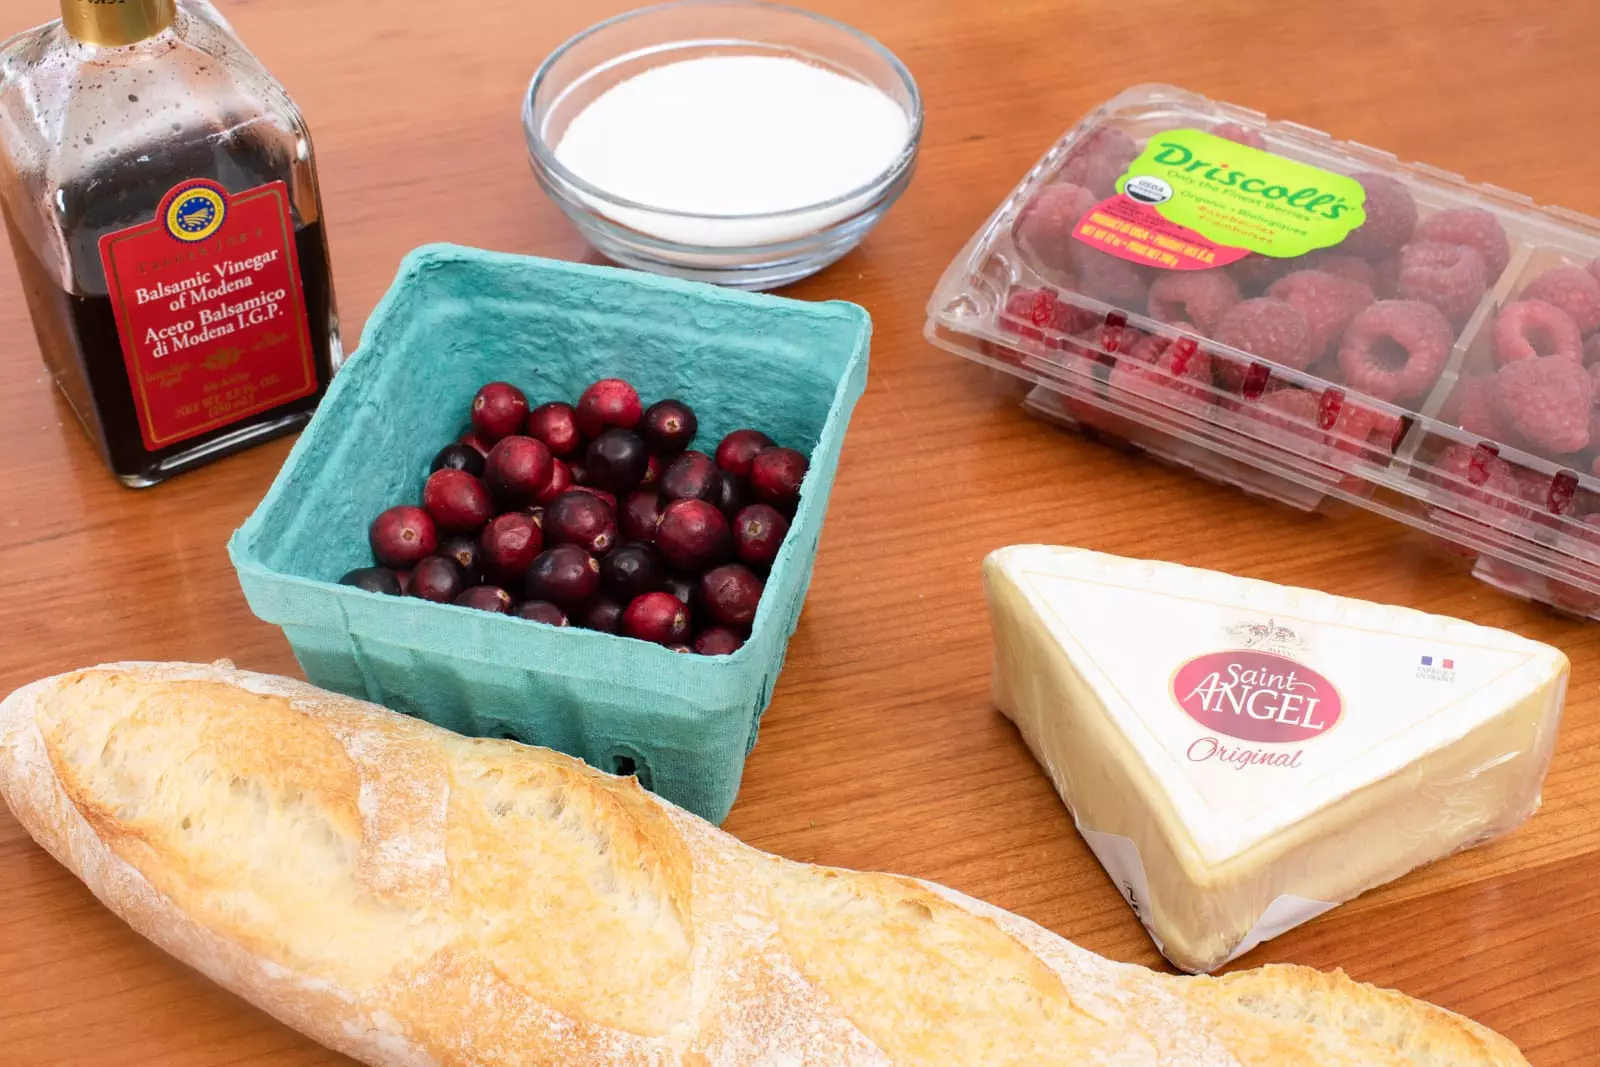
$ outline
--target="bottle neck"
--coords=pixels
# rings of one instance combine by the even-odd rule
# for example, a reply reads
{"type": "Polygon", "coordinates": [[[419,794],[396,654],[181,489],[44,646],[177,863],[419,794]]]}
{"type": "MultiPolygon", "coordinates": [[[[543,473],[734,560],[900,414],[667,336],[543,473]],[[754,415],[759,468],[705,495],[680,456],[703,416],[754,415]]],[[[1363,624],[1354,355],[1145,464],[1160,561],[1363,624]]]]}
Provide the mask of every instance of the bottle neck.
{"type": "Polygon", "coordinates": [[[175,0],[61,0],[63,24],[69,36],[83,43],[112,47],[130,45],[154,36],[167,29],[175,19],[175,0]]]}

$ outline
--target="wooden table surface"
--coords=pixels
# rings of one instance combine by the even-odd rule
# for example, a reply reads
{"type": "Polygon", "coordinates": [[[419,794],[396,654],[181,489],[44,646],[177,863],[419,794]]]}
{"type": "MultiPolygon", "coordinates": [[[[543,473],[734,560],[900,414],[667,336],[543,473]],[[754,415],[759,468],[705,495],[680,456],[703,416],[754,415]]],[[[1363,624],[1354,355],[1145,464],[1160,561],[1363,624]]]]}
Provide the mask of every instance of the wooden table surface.
{"type": "MultiPolygon", "coordinates": [[[[1567,714],[1540,814],[1510,837],[1412,873],[1262,947],[1244,959],[1335,967],[1464,1012],[1511,1036],[1539,1067],[1600,1063],[1600,626],[1559,618],[1480,584],[1401,526],[1360,513],[1305,517],[1032,422],[975,366],[929,347],[921,336],[925,299],[950,258],[1048,143],[1096,103],[1139,81],[1169,81],[1588,213],[1600,213],[1600,110],[1592,106],[1600,8],[1581,0],[1509,5],[1490,0],[1251,2],[1005,0],[815,0],[814,7],[859,25],[899,53],[920,81],[929,114],[920,171],[909,193],[862,249],[789,295],[859,301],[876,319],[871,385],[849,435],[809,601],[727,829],[759,847],[803,860],[912,873],[1015,910],[1102,954],[1158,967],[1162,961],[1077,834],[1057,795],[988,699],[990,651],[977,565],[988,550],[1015,541],[1047,541],[1198,565],[1458,616],[1556,644],[1574,662],[1567,714]]],[[[588,253],[529,175],[518,120],[519,95],[540,58],[570,34],[625,4],[479,0],[446,18],[433,0],[235,0],[221,5],[243,37],[291,89],[315,130],[347,340],[352,342],[406,249],[436,239],[571,259],[588,253]]],[[[224,552],[225,539],[261,497],[289,448],[281,441],[145,492],[123,490],[107,474],[43,374],[9,255],[0,262],[0,693],[44,674],[111,659],[231,659],[251,669],[298,673],[282,634],[250,616],[224,552]]],[[[303,1067],[345,1062],[221,991],[126,929],[0,811],[0,1063],[303,1067]]],[[[0,33],[50,18],[52,0],[7,0],[0,33]]]]}

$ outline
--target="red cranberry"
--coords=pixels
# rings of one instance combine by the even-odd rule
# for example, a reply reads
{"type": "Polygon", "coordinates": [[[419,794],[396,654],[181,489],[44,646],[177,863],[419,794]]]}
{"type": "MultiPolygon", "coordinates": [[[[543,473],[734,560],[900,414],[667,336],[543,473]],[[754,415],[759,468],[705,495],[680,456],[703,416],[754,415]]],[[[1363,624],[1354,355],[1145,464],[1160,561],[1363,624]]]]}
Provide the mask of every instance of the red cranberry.
{"type": "Polygon", "coordinates": [[[732,432],[722,439],[716,451],[715,458],[718,467],[741,478],[748,477],[751,463],[762,449],[773,446],[773,442],[762,432],[752,429],[740,429],[732,432]]]}
{"type": "Polygon", "coordinates": [[[535,408],[529,415],[526,429],[527,433],[543,442],[556,457],[567,457],[578,451],[582,443],[576,420],[576,411],[572,406],[563,402],[550,402],[535,408]]]}
{"type": "Polygon", "coordinates": [[[402,588],[398,577],[394,571],[386,567],[379,566],[354,569],[344,575],[340,580],[340,584],[354,587],[365,591],[387,595],[397,596],[402,594],[402,588]]]}
{"type": "Polygon", "coordinates": [[[548,449],[542,442],[530,437],[515,435],[504,438],[495,445],[487,458],[484,482],[498,506],[506,510],[519,509],[531,505],[550,483],[553,467],[553,459],[548,449]]]}
{"type": "Polygon", "coordinates": [[[615,511],[617,504],[617,498],[609,492],[592,486],[574,486],[570,491],[587,494],[600,500],[615,511]]]}
{"type": "Polygon", "coordinates": [[[716,486],[709,500],[718,507],[731,522],[748,502],[748,491],[742,479],[728,472],[719,470],[716,486]]]}
{"type": "Polygon", "coordinates": [[[409,595],[412,580],[413,570],[408,568],[396,571],[396,576],[401,588],[402,595],[409,595]]]}
{"type": "Polygon", "coordinates": [[[472,424],[483,440],[492,443],[510,435],[520,433],[526,422],[529,412],[529,406],[526,396],[520,389],[506,382],[492,382],[480,389],[472,402],[471,411],[472,424]]]}
{"type": "Polygon", "coordinates": [[[766,504],[754,504],[740,510],[733,524],[734,551],[741,561],[752,567],[764,568],[772,565],[789,530],[789,521],[775,508],[766,504]]]}
{"type": "Polygon", "coordinates": [[[493,442],[488,440],[473,426],[469,424],[458,437],[457,443],[464,445],[478,452],[480,456],[486,457],[492,446],[493,442]]]}
{"type": "Polygon", "coordinates": [[[589,484],[589,476],[586,464],[578,456],[567,461],[572,484],[580,486],[589,484]]]}
{"type": "Polygon", "coordinates": [[[656,544],[669,563],[678,569],[699,572],[724,561],[731,553],[731,534],[727,520],[715,506],[701,500],[677,500],[667,505],[658,528],[656,544]]]}
{"type": "Polygon", "coordinates": [[[452,532],[474,532],[482,528],[494,514],[493,502],[488,491],[481,481],[462,471],[446,469],[431,474],[425,484],[423,494],[424,507],[439,529],[452,532]]]}
{"type": "Polygon", "coordinates": [[[571,489],[575,485],[569,464],[560,459],[553,459],[549,480],[544,489],[537,495],[536,500],[539,505],[547,505],[556,498],[571,489]]]}
{"type": "Polygon", "coordinates": [[[706,573],[700,581],[700,600],[707,614],[718,623],[743,630],[748,629],[755,617],[764,586],[760,578],[742,564],[733,563],[720,566],[706,573]]]}
{"type": "Polygon", "coordinates": [[[695,639],[692,646],[694,652],[701,655],[712,656],[728,655],[738,650],[744,643],[742,637],[734,631],[725,627],[711,627],[701,632],[695,639]]]}
{"type": "Polygon", "coordinates": [[[645,474],[650,458],[643,438],[631,430],[613,428],[605,430],[591,441],[586,452],[586,468],[592,485],[614,493],[624,493],[638,487],[645,474]]]}
{"type": "Polygon", "coordinates": [[[514,613],[520,618],[564,628],[569,625],[568,616],[556,605],[547,601],[535,600],[523,601],[514,613]]]}
{"type": "Polygon", "coordinates": [[[418,562],[413,570],[408,595],[439,603],[449,603],[466,588],[466,580],[459,567],[454,561],[441,556],[430,556],[418,562]]]}
{"type": "Polygon", "coordinates": [[[631,541],[654,543],[664,507],[658,491],[640,489],[629,494],[624,498],[620,512],[620,523],[623,535],[631,541]]]}
{"type": "Polygon", "coordinates": [[[603,555],[613,547],[616,541],[617,529],[614,510],[596,495],[579,490],[571,490],[547,505],[544,530],[547,541],[553,545],[568,544],[575,545],[592,554],[603,555]]]}
{"type": "Polygon", "coordinates": [[[599,563],[579,546],[568,544],[562,544],[549,549],[537,557],[528,572],[525,584],[526,597],[530,600],[546,600],[568,609],[581,606],[595,594],[599,586],[599,563]]]}
{"type": "Polygon", "coordinates": [[[513,606],[513,599],[504,589],[489,585],[478,585],[466,589],[454,599],[453,603],[460,606],[502,614],[509,614],[513,606]]]}
{"type": "Polygon", "coordinates": [[[643,413],[640,429],[653,452],[670,456],[685,451],[693,441],[698,431],[697,417],[689,406],[676,399],[666,399],[653,404],[643,413]]]}
{"type": "Polygon", "coordinates": [[[536,557],[543,551],[544,541],[541,529],[528,514],[517,512],[511,512],[499,516],[490,522],[481,535],[480,544],[483,570],[491,580],[500,585],[511,588],[518,588],[536,557]]]}
{"type": "Polygon", "coordinates": [[[789,514],[793,514],[798,503],[801,486],[809,464],[802,453],[792,449],[773,447],[762,450],[751,463],[749,479],[752,491],[757,498],[789,514]]]}
{"type": "Polygon", "coordinates": [[[398,506],[386,510],[376,518],[369,529],[369,540],[374,556],[380,564],[393,568],[408,568],[435,551],[437,546],[437,530],[434,520],[421,508],[410,506],[398,506]]]}
{"type": "Polygon", "coordinates": [[[653,487],[658,484],[664,468],[660,458],[655,455],[651,455],[640,483],[640,488],[653,487]]]}
{"type": "Polygon", "coordinates": [[[476,477],[481,477],[485,469],[485,456],[474,447],[459,442],[447,445],[437,453],[430,466],[430,473],[443,469],[451,469],[462,470],[476,477]]]}
{"type": "Polygon", "coordinates": [[[600,632],[614,634],[620,633],[624,605],[607,597],[602,596],[597,598],[580,612],[577,624],[583,628],[600,632]]]}
{"type": "Polygon", "coordinates": [[[698,598],[698,579],[694,576],[682,574],[671,574],[666,577],[662,584],[662,590],[671,594],[690,609],[691,615],[697,610],[698,598]]]}
{"type": "Polygon", "coordinates": [[[484,564],[478,540],[470,535],[462,534],[453,534],[441,539],[436,553],[454,560],[462,569],[464,580],[470,585],[478,584],[482,580],[484,573],[484,564]]]}
{"type": "Polygon", "coordinates": [[[688,638],[690,630],[688,608],[674,597],[664,592],[651,592],[635,598],[624,611],[622,623],[623,632],[629,636],[664,645],[680,644],[688,638]]]}
{"type": "Polygon", "coordinates": [[[601,562],[601,577],[603,586],[609,594],[626,603],[645,593],[659,590],[667,574],[659,554],[652,546],[642,543],[630,543],[618,547],[601,562]]]}
{"type": "Polygon", "coordinates": [[[710,500],[718,486],[720,472],[711,458],[698,451],[687,451],[673,459],[663,474],[660,489],[667,501],[682,499],[710,500]]]}
{"type": "Polygon", "coordinates": [[[642,411],[640,398],[632,385],[620,379],[603,379],[589,386],[581,395],[576,407],[577,428],[586,436],[595,437],[607,428],[632,429],[641,421],[642,411]]]}

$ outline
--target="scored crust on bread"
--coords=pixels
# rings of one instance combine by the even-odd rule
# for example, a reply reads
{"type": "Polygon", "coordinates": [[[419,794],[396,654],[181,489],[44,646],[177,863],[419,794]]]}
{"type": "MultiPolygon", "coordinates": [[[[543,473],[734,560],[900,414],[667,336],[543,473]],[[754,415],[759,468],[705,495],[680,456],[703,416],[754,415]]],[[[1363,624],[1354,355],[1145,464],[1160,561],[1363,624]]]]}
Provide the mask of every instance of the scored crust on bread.
{"type": "Polygon", "coordinates": [[[541,1067],[545,1065],[1009,1065],[1059,1063],[1087,1067],[1527,1067],[1511,1042],[1469,1020],[1411,998],[1305,968],[1276,966],[1214,978],[1170,976],[1103,959],[1021,918],[935,885],[901,877],[803,865],[761,853],[638,787],[556,753],[507,741],[469,739],[357,700],[224,665],[113,664],[42,680],[0,702],[0,794],[32,836],[138,932],[234,992],[330,1047],[382,1067],[541,1067]]]}

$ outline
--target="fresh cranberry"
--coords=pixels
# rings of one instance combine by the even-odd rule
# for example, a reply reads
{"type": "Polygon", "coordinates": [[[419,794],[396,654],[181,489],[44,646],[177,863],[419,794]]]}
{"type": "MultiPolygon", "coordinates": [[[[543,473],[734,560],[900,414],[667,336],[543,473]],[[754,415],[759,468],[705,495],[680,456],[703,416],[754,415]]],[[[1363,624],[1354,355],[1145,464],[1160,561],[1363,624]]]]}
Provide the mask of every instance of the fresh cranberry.
{"type": "Polygon", "coordinates": [[[574,482],[569,464],[561,459],[554,459],[548,483],[535,499],[539,505],[546,505],[573,487],[574,482]]]}
{"type": "Polygon", "coordinates": [[[667,501],[682,499],[710,500],[718,487],[720,472],[710,457],[698,451],[687,451],[673,459],[663,474],[660,489],[667,501]]]}
{"type": "Polygon", "coordinates": [[[751,463],[749,479],[752,491],[758,499],[772,505],[787,514],[793,514],[798,503],[801,486],[808,467],[806,456],[793,449],[773,447],[761,450],[751,463]]]}
{"type": "Polygon", "coordinates": [[[551,402],[539,406],[529,414],[526,432],[544,443],[555,457],[569,457],[578,451],[582,443],[581,435],[578,429],[575,408],[563,402],[551,402]]]}
{"type": "Polygon", "coordinates": [[[575,456],[567,461],[572,484],[580,486],[589,484],[589,477],[586,464],[579,458],[575,456]]]}
{"type": "Polygon", "coordinates": [[[697,635],[692,646],[694,652],[701,655],[712,656],[728,655],[738,650],[744,643],[742,637],[734,631],[725,627],[711,627],[697,635]]]}
{"type": "Polygon", "coordinates": [[[576,409],[576,417],[579,430],[586,436],[592,438],[609,428],[633,429],[640,422],[642,415],[641,401],[634,387],[622,379],[604,379],[591,384],[580,396],[576,409]]]}
{"type": "Polygon", "coordinates": [[[751,462],[762,449],[773,446],[773,441],[760,431],[752,429],[740,429],[732,432],[722,439],[716,451],[715,458],[718,467],[741,478],[748,478],[751,462]]]}
{"type": "Polygon", "coordinates": [[[473,426],[484,440],[492,443],[510,435],[520,433],[526,422],[529,412],[529,405],[525,394],[515,386],[505,382],[491,382],[479,390],[471,404],[471,418],[473,426]]]}
{"type": "Polygon", "coordinates": [[[754,504],[740,510],[733,523],[734,552],[741,561],[752,567],[763,568],[771,566],[789,530],[789,521],[775,508],[766,504],[754,504]]]}
{"type": "Polygon", "coordinates": [[[461,567],[464,580],[470,585],[478,584],[482,580],[484,573],[483,555],[480,549],[478,539],[466,534],[452,534],[441,539],[436,554],[452,559],[461,567]]]}
{"type": "Polygon", "coordinates": [[[489,585],[478,585],[466,589],[455,598],[453,603],[459,606],[502,614],[509,614],[513,606],[513,598],[504,589],[489,585]]]}
{"type": "Polygon", "coordinates": [[[525,584],[526,598],[530,600],[546,600],[569,610],[581,606],[595,594],[599,586],[599,562],[580,547],[570,544],[562,544],[549,549],[537,557],[528,572],[525,584]]]}
{"type": "Polygon", "coordinates": [[[612,428],[602,432],[590,442],[585,455],[590,484],[615,494],[625,493],[639,486],[646,472],[650,457],[643,438],[631,430],[612,428]]]}
{"type": "Polygon", "coordinates": [[[340,579],[340,584],[354,587],[365,591],[387,595],[397,596],[402,594],[401,584],[395,572],[387,567],[378,566],[351,570],[340,579]]]}
{"type": "Polygon", "coordinates": [[[520,618],[564,628],[569,625],[568,616],[556,605],[547,601],[537,600],[529,600],[523,602],[514,613],[520,618]]]}
{"type": "Polygon", "coordinates": [[[409,595],[413,572],[411,568],[396,570],[396,577],[399,583],[402,595],[409,595]]]}
{"type": "Polygon", "coordinates": [[[640,429],[653,452],[668,456],[683,452],[693,441],[698,431],[698,421],[694,411],[686,404],[674,398],[656,402],[643,412],[640,429]]]}
{"type": "Polygon", "coordinates": [[[620,523],[623,535],[631,541],[653,543],[656,539],[663,509],[663,503],[659,493],[653,490],[641,489],[629,494],[624,498],[620,512],[620,523]]]}
{"type": "Polygon", "coordinates": [[[618,547],[603,560],[601,566],[602,583],[607,592],[626,603],[645,593],[660,590],[666,575],[665,567],[658,552],[650,544],[630,543],[618,547]]]}
{"type": "Polygon", "coordinates": [[[691,615],[697,610],[698,600],[698,579],[694,576],[683,574],[669,574],[662,583],[662,590],[671,594],[690,609],[691,615]]]}
{"type": "Polygon", "coordinates": [[[568,491],[588,494],[603,502],[615,512],[617,505],[617,498],[611,493],[593,486],[584,485],[575,487],[568,491]]]}
{"type": "Polygon", "coordinates": [[[487,489],[482,482],[463,471],[447,469],[430,474],[423,491],[423,506],[441,531],[473,533],[481,529],[494,514],[493,502],[487,489]]]}
{"type": "Polygon", "coordinates": [[[677,500],[667,505],[658,528],[656,544],[669,563],[678,569],[697,572],[702,571],[727,559],[731,551],[731,533],[727,520],[715,506],[701,500],[677,500]]]}
{"type": "Polygon", "coordinates": [[[650,592],[632,600],[624,611],[622,622],[623,632],[629,636],[664,645],[682,644],[689,636],[690,629],[688,608],[676,598],[666,592],[650,592]]]}
{"type": "Polygon", "coordinates": [[[530,507],[549,484],[553,470],[553,459],[546,445],[531,437],[512,435],[504,438],[495,445],[487,458],[484,481],[496,503],[503,511],[530,507]]]}
{"type": "Polygon", "coordinates": [[[468,447],[477,452],[480,456],[485,457],[492,447],[493,442],[488,440],[473,426],[469,424],[458,437],[457,442],[468,447]]]}
{"type": "Polygon", "coordinates": [[[702,577],[699,589],[701,602],[707,614],[719,624],[744,630],[748,629],[755,617],[764,586],[763,582],[748,568],[741,564],[733,563],[714,568],[702,577]]]}
{"type": "Polygon", "coordinates": [[[551,545],[571,544],[595,555],[603,555],[614,546],[617,535],[615,512],[595,494],[576,489],[562,495],[547,506],[544,529],[546,539],[551,545]]]}
{"type": "Polygon", "coordinates": [[[388,509],[376,518],[369,529],[369,540],[374,556],[380,564],[393,568],[409,568],[423,558],[432,554],[437,549],[437,529],[434,521],[423,508],[402,505],[388,509]]]}
{"type": "Polygon", "coordinates": [[[439,603],[450,603],[466,588],[465,578],[459,567],[454,561],[441,556],[430,556],[418,562],[413,571],[407,595],[439,603]]]}
{"type": "Polygon", "coordinates": [[[476,477],[481,477],[485,469],[485,455],[474,447],[458,442],[447,445],[436,454],[430,466],[430,473],[443,469],[451,469],[462,470],[476,477]]]}
{"type": "Polygon", "coordinates": [[[658,484],[664,468],[660,458],[655,455],[650,455],[645,472],[640,482],[640,488],[653,487],[658,484]]]}
{"type": "Polygon", "coordinates": [[[534,560],[543,551],[544,541],[541,529],[527,513],[509,512],[494,519],[485,527],[479,542],[484,573],[497,584],[510,588],[519,588],[534,560]]]}
{"type": "Polygon", "coordinates": [[[605,633],[616,634],[621,631],[621,623],[624,610],[623,604],[604,596],[596,598],[580,612],[577,624],[583,628],[605,633]]]}
{"type": "Polygon", "coordinates": [[[748,491],[742,479],[728,472],[719,470],[716,486],[709,500],[718,507],[731,522],[735,517],[748,503],[748,491]]]}

